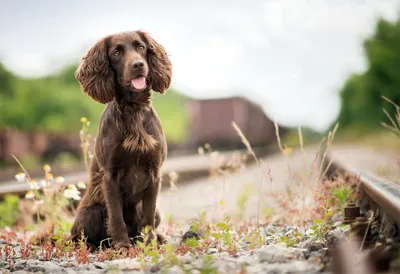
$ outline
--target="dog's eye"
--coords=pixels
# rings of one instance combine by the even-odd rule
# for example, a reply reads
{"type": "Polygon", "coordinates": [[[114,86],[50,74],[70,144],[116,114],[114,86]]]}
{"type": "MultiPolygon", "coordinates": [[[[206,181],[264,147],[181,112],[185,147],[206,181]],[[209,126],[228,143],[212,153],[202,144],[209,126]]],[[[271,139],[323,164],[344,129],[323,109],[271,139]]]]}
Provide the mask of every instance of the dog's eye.
{"type": "Polygon", "coordinates": [[[139,50],[143,50],[146,48],[144,46],[140,45],[136,48],[139,50]]]}
{"type": "Polygon", "coordinates": [[[121,55],[121,51],[115,51],[113,54],[113,56],[117,56],[121,55]]]}

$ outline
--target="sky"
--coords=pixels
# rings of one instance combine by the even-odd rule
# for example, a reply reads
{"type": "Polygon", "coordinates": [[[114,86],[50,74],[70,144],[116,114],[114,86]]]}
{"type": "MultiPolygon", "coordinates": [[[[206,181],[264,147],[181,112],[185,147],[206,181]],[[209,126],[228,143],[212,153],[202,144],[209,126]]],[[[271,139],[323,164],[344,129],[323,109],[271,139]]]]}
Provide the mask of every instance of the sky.
{"type": "Polygon", "coordinates": [[[66,65],[78,61],[97,40],[106,35],[121,31],[142,29],[149,33],[168,50],[173,66],[173,87],[192,98],[215,98],[240,95],[258,103],[270,117],[287,126],[308,126],[318,130],[325,130],[336,118],[340,105],[338,91],[349,74],[365,69],[362,41],[374,31],[376,21],[380,16],[391,21],[397,19],[400,13],[400,0],[249,0],[245,1],[225,0],[179,1],[157,0],[135,1],[115,0],[111,1],[77,0],[62,1],[56,0],[0,0],[0,61],[16,74],[28,77],[36,77],[53,73],[66,65]]]}

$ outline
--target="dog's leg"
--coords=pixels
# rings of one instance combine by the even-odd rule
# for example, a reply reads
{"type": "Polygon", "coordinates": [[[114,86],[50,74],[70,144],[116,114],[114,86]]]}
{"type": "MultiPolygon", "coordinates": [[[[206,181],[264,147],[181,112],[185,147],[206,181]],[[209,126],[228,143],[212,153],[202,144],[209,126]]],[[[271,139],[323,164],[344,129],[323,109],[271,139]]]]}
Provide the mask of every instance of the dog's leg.
{"type": "Polygon", "coordinates": [[[129,239],[126,225],[123,217],[122,202],[118,177],[117,173],[106,172],[104,177],[102,186],[107,208],[108,220],[108,229],[112,239],[113,245],[116,249],[124,248],[128,248],[131,244],[129,239]]]}
{"type": "MultiPolygon", "coordinates": [[[[128,235],[132,238],[133,237],[139,236],[142,228],[141,226],[142,222],[143,214],[142,205],[142,201],[140,201],[136,206],[136,212],[134,222],[130,221],[126,221],[128,228],[128,233],[137,233],[135,234],[131,234],[134,236],[128,235]]],[[[161,221],[161,216],[160,212],[158,208],[156,208],[155,215],[155,229],[160,225],[161,221]]],[[[165,236],[159,233],[156,233],[157,239],[158,244],[162,244],[166,243],[166,239],[165,236]]],[[[129,214],[131,214],[130,211],[129,214]]]]}
{"type": "MultiPolygon", "coordinates": [[[[159,220],[156,221],[156,208],[157,210],[156,204],[158,196],[161,180],[160,172],[155,170],[155,176],[152,176],[151,181],[149,185],[144,192],[142,200],[142,208],[143,212],[142,216],[141,229],[148,227],[150,228],[149,237],[147,243],[150,243],[156,236],[155,231],[156,223],[159,224],[159,220]]],[[[158,220],[160,216],[158,213],[158,220]]]]}
{"type": "Polygon", "coordinates": [[[73,226],[71,230],[71,239],[76,242],[81,239],[82,233],[86,240],[87,244],[91,245],[97,248],[99,247],[101,241],[107,239],[108,237],[106,229],[106,214],[105,205],[96,204],[91,206],[87,207],[80,208],[77,215],[73,226]]]}

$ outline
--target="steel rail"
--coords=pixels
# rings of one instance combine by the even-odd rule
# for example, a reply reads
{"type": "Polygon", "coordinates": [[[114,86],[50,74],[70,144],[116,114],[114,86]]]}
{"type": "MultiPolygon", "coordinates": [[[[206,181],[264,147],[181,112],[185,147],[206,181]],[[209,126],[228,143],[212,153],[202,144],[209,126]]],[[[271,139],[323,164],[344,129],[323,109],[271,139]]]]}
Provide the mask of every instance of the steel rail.
{"type": "Polygon", "coordinates": [[[329,152],[323,161],[323,165],[327,172],[328,177],[338,173],[342,174],[347,172],[348,173],[359,177],[362,188],[367,195],[378,205],[396,221],[400,224],[400,185],[394,183],[389,180],[376,175],[370,172],[352,166],[348,163],[341,159],[340,160],[334,157],[334,153],[329,152]]]}

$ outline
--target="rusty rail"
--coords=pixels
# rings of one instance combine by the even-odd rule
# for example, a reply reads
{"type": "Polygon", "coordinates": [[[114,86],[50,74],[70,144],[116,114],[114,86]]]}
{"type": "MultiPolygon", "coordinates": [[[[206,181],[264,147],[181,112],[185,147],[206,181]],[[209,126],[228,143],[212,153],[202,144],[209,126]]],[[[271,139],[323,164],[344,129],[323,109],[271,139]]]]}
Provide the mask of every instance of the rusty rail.
{"type": "MultiPolygon", "coordinates": [[[[328,178],[333,178],[337,176],[348,174],[359,178],[363,195],[358,208],[358,215],[362,206],[365,212],[372,210],[374,215],[374,219],[380,219],[379,237],[368,247],[369,251],[362,256],[362,249],[365,238],[368,234],[370,223],[366,226],[365,232],[362,232],[363,238],[358,238],[359,242],[351,237],[341,240],[338,246],[334,247],[332,251],[333,265],[336,266],[333,273],[399,273],[400,269],[398,264],[391,264],[395,257],[400,246],[399,240],[400,216],[400,185],[394,183],[387,179],[376,175],[359,167],[352,166],[350,163],[329,151],[324,159],[322,151],[319,157],[328,178]],[[361,261],[356,260],[357,257],[362,258],[361,261]],[[396,237],[393,232],[397,235],[396,237]]],[[[356,228],[358,217],[352,225],[352,231],[357,232],[353,227],[356,228]]]]}
{"type": "Polygon", "coordinates": [[[362,185],[362,188],[367,196],[368,196],[397,222],[400,223],[400,185],[394,183],[389,180],[376,175],[368,171],[363,170],[360,168],[355,168],[344,160],[336,158],[334,152],[329,152],[326,158],[323,162],[324,167],[327,171],[326,176],[331,177],[336,175],[348,173],[359,177],[362,185]]]}

